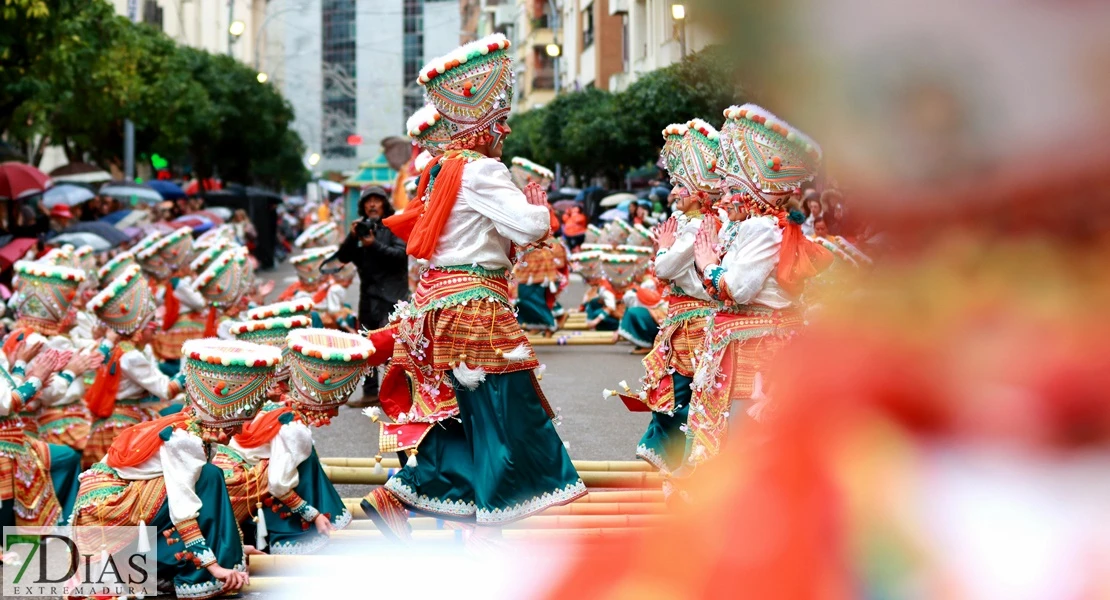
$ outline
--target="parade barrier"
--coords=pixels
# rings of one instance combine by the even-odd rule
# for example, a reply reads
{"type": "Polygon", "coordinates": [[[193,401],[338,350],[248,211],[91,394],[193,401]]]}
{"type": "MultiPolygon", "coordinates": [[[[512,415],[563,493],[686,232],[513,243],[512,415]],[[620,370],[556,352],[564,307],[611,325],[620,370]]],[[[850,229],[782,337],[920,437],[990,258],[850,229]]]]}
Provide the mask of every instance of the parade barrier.
{"type": "Polygon", "coordinates": [[[588,345],[613,345],[617,343],[615,332],[611,331],[572,331],[560,330],[550,337],[533,334],[528,335],[529,342],[534,346],[565,346],[588,345]]]}
{"type": "MultiPolygon", "coordinates": [[[[660,489],[662,485],[662,479],[657,473],[643,472],[623,472],[583,471],[579,473],[587,487],[595,488],[649,488],[660,489]]],[[[325,465],[324,469],[327,476],[333,484],[348,484],[381,485],[385,483],[391,474],[389,469],[384,469],[378,474],[372,467],[352,467],[330,466],[325,465]]]]}
{"type": "MultiPolygon", "coordinates": [[[[618,461],[576,460],[572,462],[578,472],[654,472],[653,466],[644,461],[636,460],[618,461]]],[[[324,466],[351,467],[365,467],[374,468],[376,459],[368,457],[332,457],[319,459],[324,466]]],[[[388,457],[382,459],[381,465],[383,469],[401,469],[400,459],[388,457]]]]}
{"type": "Polygon", "coordinates": [[[566,320],[561,327],[562,330],[571,331],[583,331],[588,329],[587,324],[587,319],[585,313],[576,311],[569,313],[566,320]]]}

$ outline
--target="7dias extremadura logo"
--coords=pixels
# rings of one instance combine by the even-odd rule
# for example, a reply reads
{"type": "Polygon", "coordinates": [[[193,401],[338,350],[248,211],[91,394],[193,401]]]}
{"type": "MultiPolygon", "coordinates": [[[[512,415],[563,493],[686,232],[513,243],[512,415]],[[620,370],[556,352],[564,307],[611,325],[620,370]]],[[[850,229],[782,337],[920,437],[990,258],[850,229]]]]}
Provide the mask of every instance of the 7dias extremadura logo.
{"type": "Polygon", "coordinates": [[[3,597],[76,596],[125,596],[134,597],[155,596],[157,589],[157,555],[150,541],[155,534],[155,527],[3,527],[3,597]]]}

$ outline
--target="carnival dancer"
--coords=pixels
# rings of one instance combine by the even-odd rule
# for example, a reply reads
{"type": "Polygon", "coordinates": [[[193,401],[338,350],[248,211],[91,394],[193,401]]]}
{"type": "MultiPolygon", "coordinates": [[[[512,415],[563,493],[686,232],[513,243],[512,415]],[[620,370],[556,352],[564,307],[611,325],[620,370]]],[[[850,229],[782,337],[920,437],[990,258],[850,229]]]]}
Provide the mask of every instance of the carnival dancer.
{"type": "Polygon", "coordinates": [[[346,527],[353,518],[326,475],[315,450],[311,427],[325,427],[361,382],[375,347],[364,336],[322,329],[309,329],[274,320],[240,324],[255,330],[240,333],[249,337],[261,331],[268,341],[287,337],[284,365],[289,381],[288,403],[267,403],[261,413],[237,435],[214,461],[224,469],[230,495],[240,521],[255,531],[256,547],[262,550],[268,545],[271,554],[308,554],[323,548],[332,532],[346,527]],[[269,330],[258,330],[260,324],[274,325],[269,330]]]}
{"type": "Polygon", "coordinates": [[[69,447],[47,443],[28,433],[19,413],[29,405],[33,407],[45,382],[49,383],[54,373],[67,362],[67,353],[51,350],[40,351],[24,339],[9,349],[13,357],[29,361],[24,375],[15,375],[0,367],[0,526],[26,525],[47,527],[65,523],[72,510],[77,490],[77,478],[80,471],[79,455],[69,447]]]}
{"type": "Polygon", "coordinates": [[[653,346],[661,325],[667,313],[667,304],[662,296],[654,286],[644,286],[638,287],[635,291],[631,291],[634,302],[626,292],[625,303],[626,307],[618,329],[618,336],[634,346],[632,354],[647,354],[653,346]]]}
{"type": "MultiPolygon", "coordinates": [[[[559,327],[561,319],[554,314],[557,303],[557,295],[566,285],[566,280],[561,278],[566,265],[566,252],[557,236],[552,235],[519,251],[513,271],[513,278],[516,284],[516,301],[517,319],[525,330],[543,332],[549,335],[555,332],[559,327]]],[[[545,167],[520,157],[514,157],[510,171],[514,183],[522,190],[533,183],[547,191],[554,179],[554,173],[545,167]]],[[[558,230],[558,221],[552,216],[554,229],[558,230]]]]}
{"type": "Polygon", "coordinates": [[[370,336],[380,354],[395,343],[393,361],[381,385],[382,410],[397,423],[383,426],[383,450],[407,450],[410,456],[405,468],[364,499],[361,507],[387,536],[408,537],[407,509],[478,525],[469,540],[477,545],[499,535],[501,526],[587,494],[555,429],[552,414],[533,373],[540,365],[509,305],[507,275],[511,267],[510,246],[533,244],[551,233],[551,218],[544,191],[532,184],[523,193],[512,184],[508,170],[500,161],[510,109],[512,70],[508,39],[498,34],[462,47],[421,70],[420,81],[448,125],[454,128],[452,147],[423,172],[416,202],[385,223],[406,241],[409,254],[430,261],[411,303],[400,303],[389,330],[370,336]]]}
{"type": "MultiPolygon", "coordinates": [[[[189,402],[185,411],[127,428],[112,444],[106,456],[81,475],[81,489],[75,511],[75,525],[92,527],[114,525],[153,526],[158,533],[148,547],[157,549],[158,577],[171,581],[178,598],[204,599],[240,589],[248,582],[244,547],[220,468],[208,463],[210,444],[227,441],[256,415],[282,353],[274,348],[241,342],[205,339],[186,342],[183,351],[183,370],[189,402]]],[[[110,553],[117,548],[105,548],[110,553]]]]}
{"type": "Polygon", "coordinates": [[[103,458],[117,435],[127,427],[157,418],[169,402],[182,391],[182,376],[169,377],[161,371],[151,345],[154,329],[155,302],[150,286],[138,265],[132,265],[105,286],[103,290],[89,302],[89,307],[108,331],[100,347],[106,358],[98,370],[94,382],[86,394],[85,402],[94,420],[84,455],[84,465],[89,466],[103,458]]]}
{"type": "Polygon", "coordinates": [[[341,238],[339,227],[335,222],[329,220],[317,223],[308,227],[298,236],[294,242],[294,246],[303,250],[307,250],[338,245],[341,238]]]}
{"type": "Polygon", "coordinates": [[[353,333],[358,331],[358,317],[346,299],[348,290],[353,283],[358,271],[357,266],[353,263],[347,263],[329,276],[330,282],[327,286],[327,294],[324,300],[324,309],[322,319],[326,327],[339,329],[353,333]]]}
{"type": "Polygon", "coordinates": [[[799,228],[805,217],[799,210],[787,214],[786,203],[800,194],[800,186],[815,177],[821,161],[821,148],[810,138],[760,106],[749,104],[725,110],[726,121],[721,133],[721,160],[717,162],[727,190],[746,201],[751,216],[727,230],[722,240],[712,228],[701,228],[694,244],[695,263],[707,292],[723,304],[714,317],[707,347],[695,374],[688,426],[688,465],[695,466],[718,455],[725,441],[731,416],[744,414],[733,405],[748,401],[759,392],[754,385],[760,370],[804,323],[798,300],[807,281],[829,265],[832,259],[828,251],[806,239],[799,228]]]}
{"type": "Polygon", "coordinates": [[[719,159],[719,133],[711,126],[698,119],[685,124],[672,124],[663,131],[664,141],[662,160],[676,188],[674,215],[656,229],[655,276],[667,283],[668,309],[653,347],[644,360],[645,375],[641,382],[643,391],[635,395],[626,389],[620,396],[631,409],[645,408],[652,410],[652,419],[637,446],[636,455],[665,473],[681,467],[686,445],[685,427],[691,396],[691,384],[696,370],[699,354],[705,346],[705,333],[717,304],[703,288],[693,260],[696,235],[703,228],[717,230],[718,224],[711,212],[718,199],[721,177],[713,169],[719,159]]]}
{"type": "Polygon", "coordinates": [[[158,238],[135,251],[135,258],[148,278],[153,292],[156,305],[163,307],[161,321],[155,329],[152,340],[152,350],[168,371],[174,372],[179,364],[182,343],[188,339],[199,339],[199,332],[189,323],[177,324],[182,315],[181,303],[176,292],[183,280],[187,283],[193,272],[188,268],[194,257],[192,231],[190,227],[183,227],[158,238]]]}

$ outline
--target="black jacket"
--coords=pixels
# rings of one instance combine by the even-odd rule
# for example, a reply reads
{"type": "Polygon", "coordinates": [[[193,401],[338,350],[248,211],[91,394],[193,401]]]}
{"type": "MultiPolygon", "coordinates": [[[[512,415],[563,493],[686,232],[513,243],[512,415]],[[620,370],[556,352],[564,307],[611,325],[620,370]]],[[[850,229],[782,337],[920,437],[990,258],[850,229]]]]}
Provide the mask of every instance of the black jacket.
{"type": "Polygon", "coordinates": [[[354,233],[349,233],[341,245],[336,257],[343,263],[354,263],[358,271],[360,280],[359,311],[361,320],[379,320],[384,315],[371,315],[366,313],[388,312],[396,302],[407,298],[409,294],[408,281],[408,261],[405,242],[382,225],[375,234],[375,240],[371,245],[363,247],[354,233]]]}

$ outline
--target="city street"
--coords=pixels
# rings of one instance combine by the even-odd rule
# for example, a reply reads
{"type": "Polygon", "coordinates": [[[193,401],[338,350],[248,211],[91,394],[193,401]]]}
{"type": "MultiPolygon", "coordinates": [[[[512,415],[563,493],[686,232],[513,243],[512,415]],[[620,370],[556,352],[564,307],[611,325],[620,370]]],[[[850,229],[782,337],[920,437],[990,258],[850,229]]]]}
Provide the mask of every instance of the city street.
{"type": "MultiPolygon", "coordinates": [[[[616,388],[618,381],[625,380],[633,387],[642,375],[640,357],[629,355],[630,345],[620,344],[600,346],[548,346],[535,348],[538,356],[547,367],[541,385],[553,408],[561,412],[562,422],[557,431],[567,444],[572,458],[592,460],[633,460],[636,445],[647,424],[649,413],[631,413],[616,399],[602,399],[602,389],[616,388]]],[[[321,457],[373,457],[377,452],[378,428],[358,409],[344,406],[330,427],[319,430],[315,435],[317,451],[321,457]]],[[[295,279],[292,268],[286,262],[274,270],[260,274],[262,278],[272,278],[277,282],[271,300],[295,279]]],[[[561,298],[564,306],[573,307],[581,298],[585,288],[580,280],[572,282],[561,298]]],[[[339,485],[337,489],[343,497],[366,494],[365,486],[339,485]]],[[[357,279],[347,295],[352,306],[357,306],[357,279]]],[[[361,392],[357,390],[353,397],[358,397],[361,392]]]]}

